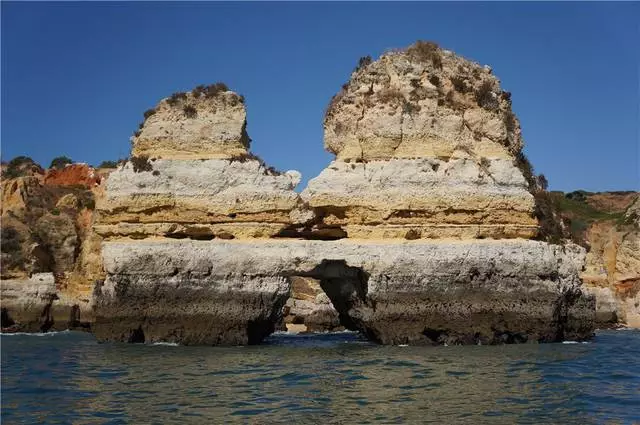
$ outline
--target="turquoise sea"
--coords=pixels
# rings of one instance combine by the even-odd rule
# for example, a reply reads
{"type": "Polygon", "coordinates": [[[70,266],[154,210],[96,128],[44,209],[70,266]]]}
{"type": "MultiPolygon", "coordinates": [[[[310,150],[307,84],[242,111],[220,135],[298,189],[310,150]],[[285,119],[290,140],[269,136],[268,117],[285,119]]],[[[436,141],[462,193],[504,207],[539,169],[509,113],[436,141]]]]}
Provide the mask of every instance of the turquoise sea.
{"type": "Polygon", "coordinates": [[[2,336],[2,424],[198,424],[221,423],[355,424],[376,423],[513,424],[561,424],[640,423],[640,330],[599,331],[592,342],[531,345],[424,347],[382,346],[370,343],[353,333],[310,335],[273,334],[263,345],[243,347],[193,347],[158,345],[97,344],[91,335],[73,332],[2,336]]]}

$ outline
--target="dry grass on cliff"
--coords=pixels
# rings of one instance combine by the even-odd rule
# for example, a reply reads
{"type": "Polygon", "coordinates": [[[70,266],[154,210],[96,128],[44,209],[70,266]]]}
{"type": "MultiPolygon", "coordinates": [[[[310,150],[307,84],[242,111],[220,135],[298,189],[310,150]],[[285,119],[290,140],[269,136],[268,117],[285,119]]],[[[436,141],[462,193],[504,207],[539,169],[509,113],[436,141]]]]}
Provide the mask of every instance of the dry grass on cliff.
{"type": "Polygon", "coordinates": [[[406,50],[410,58],[415,61],[426,63],[430,62],[436,69],[442,69],[443,66],[442,61],[442,56],[438,44],[434,42],[418,40],[415,44],[412,45],[406,50]]]}
{"type": "Polygon", "coordinates": [[[130,160],[132,164],[134,172],[138,173],[139,172],[143,172],[152,171],[153,169],[152,165],[149,160],[149,156],[142,155],[140,156],[131,156],[130,160]]]}
{"type": "Polygon", "coordinates": [[[493,92],[494,87],[492,81],[485,80],[481,84],[475,93],[475,98],[478,105],[483,108],[490,110],[494,110],[498,109],[499,105],[498,100],[496,96],[493,92]]]}

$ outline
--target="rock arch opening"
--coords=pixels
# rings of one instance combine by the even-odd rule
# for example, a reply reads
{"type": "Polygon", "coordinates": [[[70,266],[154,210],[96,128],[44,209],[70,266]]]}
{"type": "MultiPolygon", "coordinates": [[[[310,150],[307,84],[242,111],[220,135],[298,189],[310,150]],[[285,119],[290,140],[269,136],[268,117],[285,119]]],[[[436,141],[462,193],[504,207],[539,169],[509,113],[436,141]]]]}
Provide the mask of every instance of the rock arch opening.
{"type": "Polygon", "coordinates": [[[345,260],[322,260],[322,262],[311,270],[290,277],[291,287],[290,296],[283,310],[283,323],[280,329],[298,332],[314,332],[348,330],[364,331],[359,315],[360,307],[369,303],[367,298],[369,275],[359,267],[350,267],[345,260]]]}

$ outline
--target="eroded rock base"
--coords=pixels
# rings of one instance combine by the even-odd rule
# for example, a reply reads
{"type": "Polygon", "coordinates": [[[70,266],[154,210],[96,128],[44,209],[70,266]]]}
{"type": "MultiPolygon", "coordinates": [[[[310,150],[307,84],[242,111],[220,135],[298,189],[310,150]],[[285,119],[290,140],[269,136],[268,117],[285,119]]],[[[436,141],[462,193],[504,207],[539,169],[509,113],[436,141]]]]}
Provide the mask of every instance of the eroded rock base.
{"type": "Polygon", "coordinates": [[[50,273],[38,273],[27,279],[8,279],[0,281],[2,305],[1,312],[1,322],[2,332],[37,332],[60,331],[69,329],[80,330],[90,330],[92,318],[89,304],[74,298],[68,297],[57,290],[54,275],[50,273]]]}
{"type": "Polygon", "coordinates": [[[143,337],[145,342],[166,341],[187,344],[255,344],[273,331],[289,295],[291,278],[297,276],[317,279],[338,313],[340,321],[346,328],[360,330],[371,339],[383,344],[488,344],[582,340],[592,336],[594,320],[594,299],[582,291],[576,269],[581,251],[536,241],[516,240],[358,242],[348,240],[332,241],[278,240],[241,241],[146,240],[135,242],[106,242],[102,247],[108,279],[95,295],[96,335],[99,340],[131,341],[143,337]]]}
{"type": "Polygon", "coordinates": [[[279,320],[289,287],[288,280],[277,276],[253,277],[244,276],[231,278],[192,269],[171,271],[168,275],[160,274],[164,271],[160,266],[159,273],[152,274],[156,262],[148,262],[141,257],[134,258],[129,261],[138,270],[147,263],[150,268],[149,273],[120,274],[109,276],[103,284],[96,287],[95,320],[95,336],[100,341],[113,341],[146,343],[161,342],[179,343],[185,345],[242,345],[258,343],[275,330],[275,325],[279,320]]]}

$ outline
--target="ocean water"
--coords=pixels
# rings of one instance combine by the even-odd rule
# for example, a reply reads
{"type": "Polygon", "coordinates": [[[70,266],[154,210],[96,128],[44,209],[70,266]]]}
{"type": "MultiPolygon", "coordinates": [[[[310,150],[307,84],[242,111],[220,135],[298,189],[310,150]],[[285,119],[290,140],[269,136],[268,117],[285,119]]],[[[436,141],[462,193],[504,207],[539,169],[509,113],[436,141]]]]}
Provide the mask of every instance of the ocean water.
{"type": "Polygon", "coordinates": [[[99,344],[90,335],[72,332],[38,335],[5,335],[1,336],[2,378],[2,423],[144,424],[275,423],[302,424],[426,423],[465,424],[542,424],[640,423],[640,330],[600,331],[591,343],[491,346],[413,347],[375,345],[352,333],[296,336],[283,334],[271,336],[263,345],[246,347],[191,347],[164,345],[99,344]]]}

